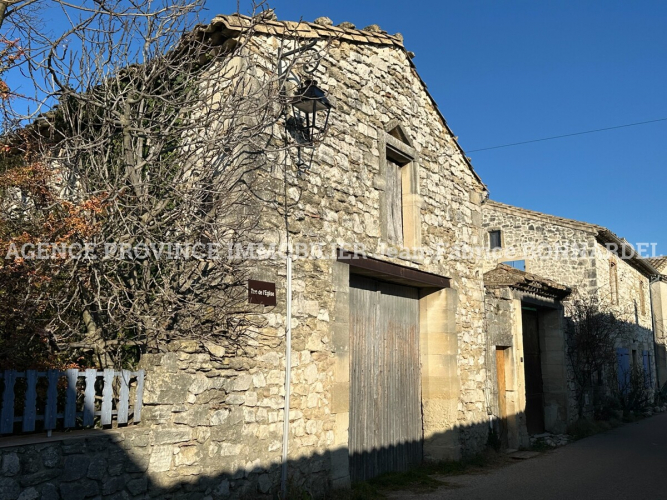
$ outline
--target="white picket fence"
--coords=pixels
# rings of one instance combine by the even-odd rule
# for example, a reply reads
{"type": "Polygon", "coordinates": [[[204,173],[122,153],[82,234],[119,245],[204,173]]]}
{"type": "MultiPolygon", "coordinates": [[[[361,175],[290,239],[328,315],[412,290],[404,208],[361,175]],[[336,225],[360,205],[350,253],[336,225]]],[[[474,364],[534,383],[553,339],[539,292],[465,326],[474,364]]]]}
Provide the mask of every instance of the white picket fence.
{"type": "Polygon", "coordinates": [[[15,422],[22,422],[21,428],[23,432],[35,432],[37,421],[43,421],[42,430],[49,431],[58,428],[57,421],[63,419],[61,428],[92,427],[95,423],[95,417],[99,417],[99,423],[103,426],[111,425],[115,415],[117,424],[127,424],[131,414],[133,423],[141,421],[141,414],[144,383],[144,371],[115,370],[107,369],[100,371],[93,369],[80,370],[70,369],[65,371],[51,370],[44,372],[29,370],[23,372],[8,370],[0,372],[0,381],[4,387],[2,395],[0,411],[0,434],[14,434],[15,422]],[[21,379],[25,379],[25,383],[21,383],[21,399],[23,399],[23,414],[17,416],[15,411],[17,382],[21,379]],[[45,400],[38,405],[38,393],[44,393],[44,384],[39,392],[38,384],[41,378],[46,380],[45,400]],[[134,403],[130,405],[131,386],[134,393],[134,403]],[[40,406],[44,408],[43,413],[37,414],[40,406]],[[114,385],[118,391],[114,398],[114,385]],[[63,377],[65,383],[58,386],[63,377]],[[78,382],[80,378],[84,379],[82,384],[78,382]]]}

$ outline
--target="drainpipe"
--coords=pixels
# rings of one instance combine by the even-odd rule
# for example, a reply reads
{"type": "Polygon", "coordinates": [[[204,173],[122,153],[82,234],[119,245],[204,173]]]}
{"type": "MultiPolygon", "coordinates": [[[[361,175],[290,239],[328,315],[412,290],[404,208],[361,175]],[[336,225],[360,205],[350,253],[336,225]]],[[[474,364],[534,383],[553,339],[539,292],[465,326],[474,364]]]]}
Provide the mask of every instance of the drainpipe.
{"type": "MultiPolygon", "coordinates": [[[[281,486],[282,498],[287,499],[287,478],[288,466],[287,462],[288,452],[289,426],[290,394],[291,362],[291,332],[292,288],[292,259],[290,250],[289,231],[289,222],[287,200],[287,154],[285,154],[284,171],[284,198],[286,246],[286,270],[287,274],[286,281],[286,348],[285,391],[282,454],[281,486]]],[[[315,47],[317,40],[313,40],[307,44],[283,53],[283,47],[279,47],[278,58],[278,76],[282,78],[290,70],[290,65],[285,58],[297,54],[302,54],[315,47]]],[[[284,84],[290,84],[296,86],[300,83],[300,79],[291,72],[285,77],[284,84]]],[[[288,147],[288,139],[285,135],[285,147],[288,147]]]]}
{"type": "Polygon", "coordinates": [[[657,282],[661,280],[659,275],[649,277],[649,298],[653,332],[654,340],[654,362],[656,374],[656,385],[660,391],[660,382],[659,357],[659,352],[657,338],[656,339],[657,328],[654,308],[653,307],[653,298],[652,285],[657,282]]]}
{"type": "Polygon", "coordinates": [[[289,431],[290,393],[291,363],[291,332],[292,288],[292,258],[288,246],[286,252],[287,289],[286,292],[286,352],[285,385],[284,415],[283,430],[282,455],[281,487],[283,499],[287,498],[288,447],[289,431]]]}

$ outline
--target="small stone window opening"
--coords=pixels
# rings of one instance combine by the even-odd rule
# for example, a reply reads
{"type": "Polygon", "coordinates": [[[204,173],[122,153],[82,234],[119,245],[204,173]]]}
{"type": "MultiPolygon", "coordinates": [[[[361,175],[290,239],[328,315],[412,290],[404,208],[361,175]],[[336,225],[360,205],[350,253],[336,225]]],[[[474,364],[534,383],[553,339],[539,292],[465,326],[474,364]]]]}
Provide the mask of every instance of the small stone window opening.
{"type": "Polygon", "coordinates": [[[421,198],[419,194],[419,181],[417,153],[410,144],[407,137],[399,125],[395,125],[388,132],[384,132],[383,139],[385,150],[385,155],[383,159],[384,181],[384,206],[385,220],[383,224],[384,235],[389,243],[408,248],[421,248],[421,198]]]}
{"type": "Polygon", "coordinates": [[[616,261],[615,263],[612,259],[610,262],[610,285],[611,299],[613,304],[618,305],[619,303],[618,278],[616,261]]]}
{"type": "Polygon", "coordinates": [[[521,271],[526,271],[526,265],[525,260],[520,260],[506,261],[502,262],[502,263],[511,267],[517,269],[521,271]]]}
{"type": "Polygon", "coordinates": [[[404,242],[403,207],[403,167],[397,158],[391,156],[388,151],[387,158],[387,168],[386,185],[387,207],[388,241],[402,246],[404,242]]]}
{"type": "Polygon", "coordinates": [[[493,231],[489,231],[489,241],[490,249],[493,250],[498,248],[502,248],[501,235],[501,231],[499,230],[491,230],[493,231]]]}

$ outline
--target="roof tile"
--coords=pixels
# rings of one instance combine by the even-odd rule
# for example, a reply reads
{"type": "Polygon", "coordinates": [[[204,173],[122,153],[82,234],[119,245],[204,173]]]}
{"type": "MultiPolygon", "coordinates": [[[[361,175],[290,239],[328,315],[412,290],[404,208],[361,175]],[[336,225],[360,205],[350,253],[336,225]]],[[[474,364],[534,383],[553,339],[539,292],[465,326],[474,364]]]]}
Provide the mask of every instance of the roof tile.
{"type": "MultiPolygon", "coordinates": [[[[298,22],[291,21],[262,20],[255,26],[256,32],[274,35],[282,35],[292,33],[306,38],[329,37],[339,37],[344,40],[362,43],[368,43],[380,45],[394,45],[402,48],[403,44],[399,37],[389,35],[382,31],[366,31],[358,29],[344,28],[337,26],[326,26],[302,21],[298,22]]],[[[239,14],[234,15],[219,15],[215,17],[211,24],[217,25],[221,24],[231,30],[245,28],[251,26],[251,18],[239,14]]]]}
{"type": "Polygon", "coordinates": [[[484,273],[484,284],[486,288],[498,288],[509,287],[538,294],[539,295],[563,298],[571,293],[571,288],[556,282],[537,275],[516,269],[504,264],[499,264],[496,268],[484,273]]]}

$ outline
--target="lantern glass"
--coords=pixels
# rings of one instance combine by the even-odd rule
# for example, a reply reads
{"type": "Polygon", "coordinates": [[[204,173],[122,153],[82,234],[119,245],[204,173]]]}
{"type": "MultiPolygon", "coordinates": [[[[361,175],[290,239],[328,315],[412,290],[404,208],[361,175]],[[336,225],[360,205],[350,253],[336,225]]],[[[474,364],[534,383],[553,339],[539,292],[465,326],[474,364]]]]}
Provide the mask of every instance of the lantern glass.
{"type": "Polygon", "coordinates": [[[295,117],[300,125],[301,132],[306,143],[312,144],[322,139],[326,130],[328,123],[329,114],[332,106],[325,93],[316,84],[315,80],[307,80],[297,92],[292,101],[295,117]]]}

